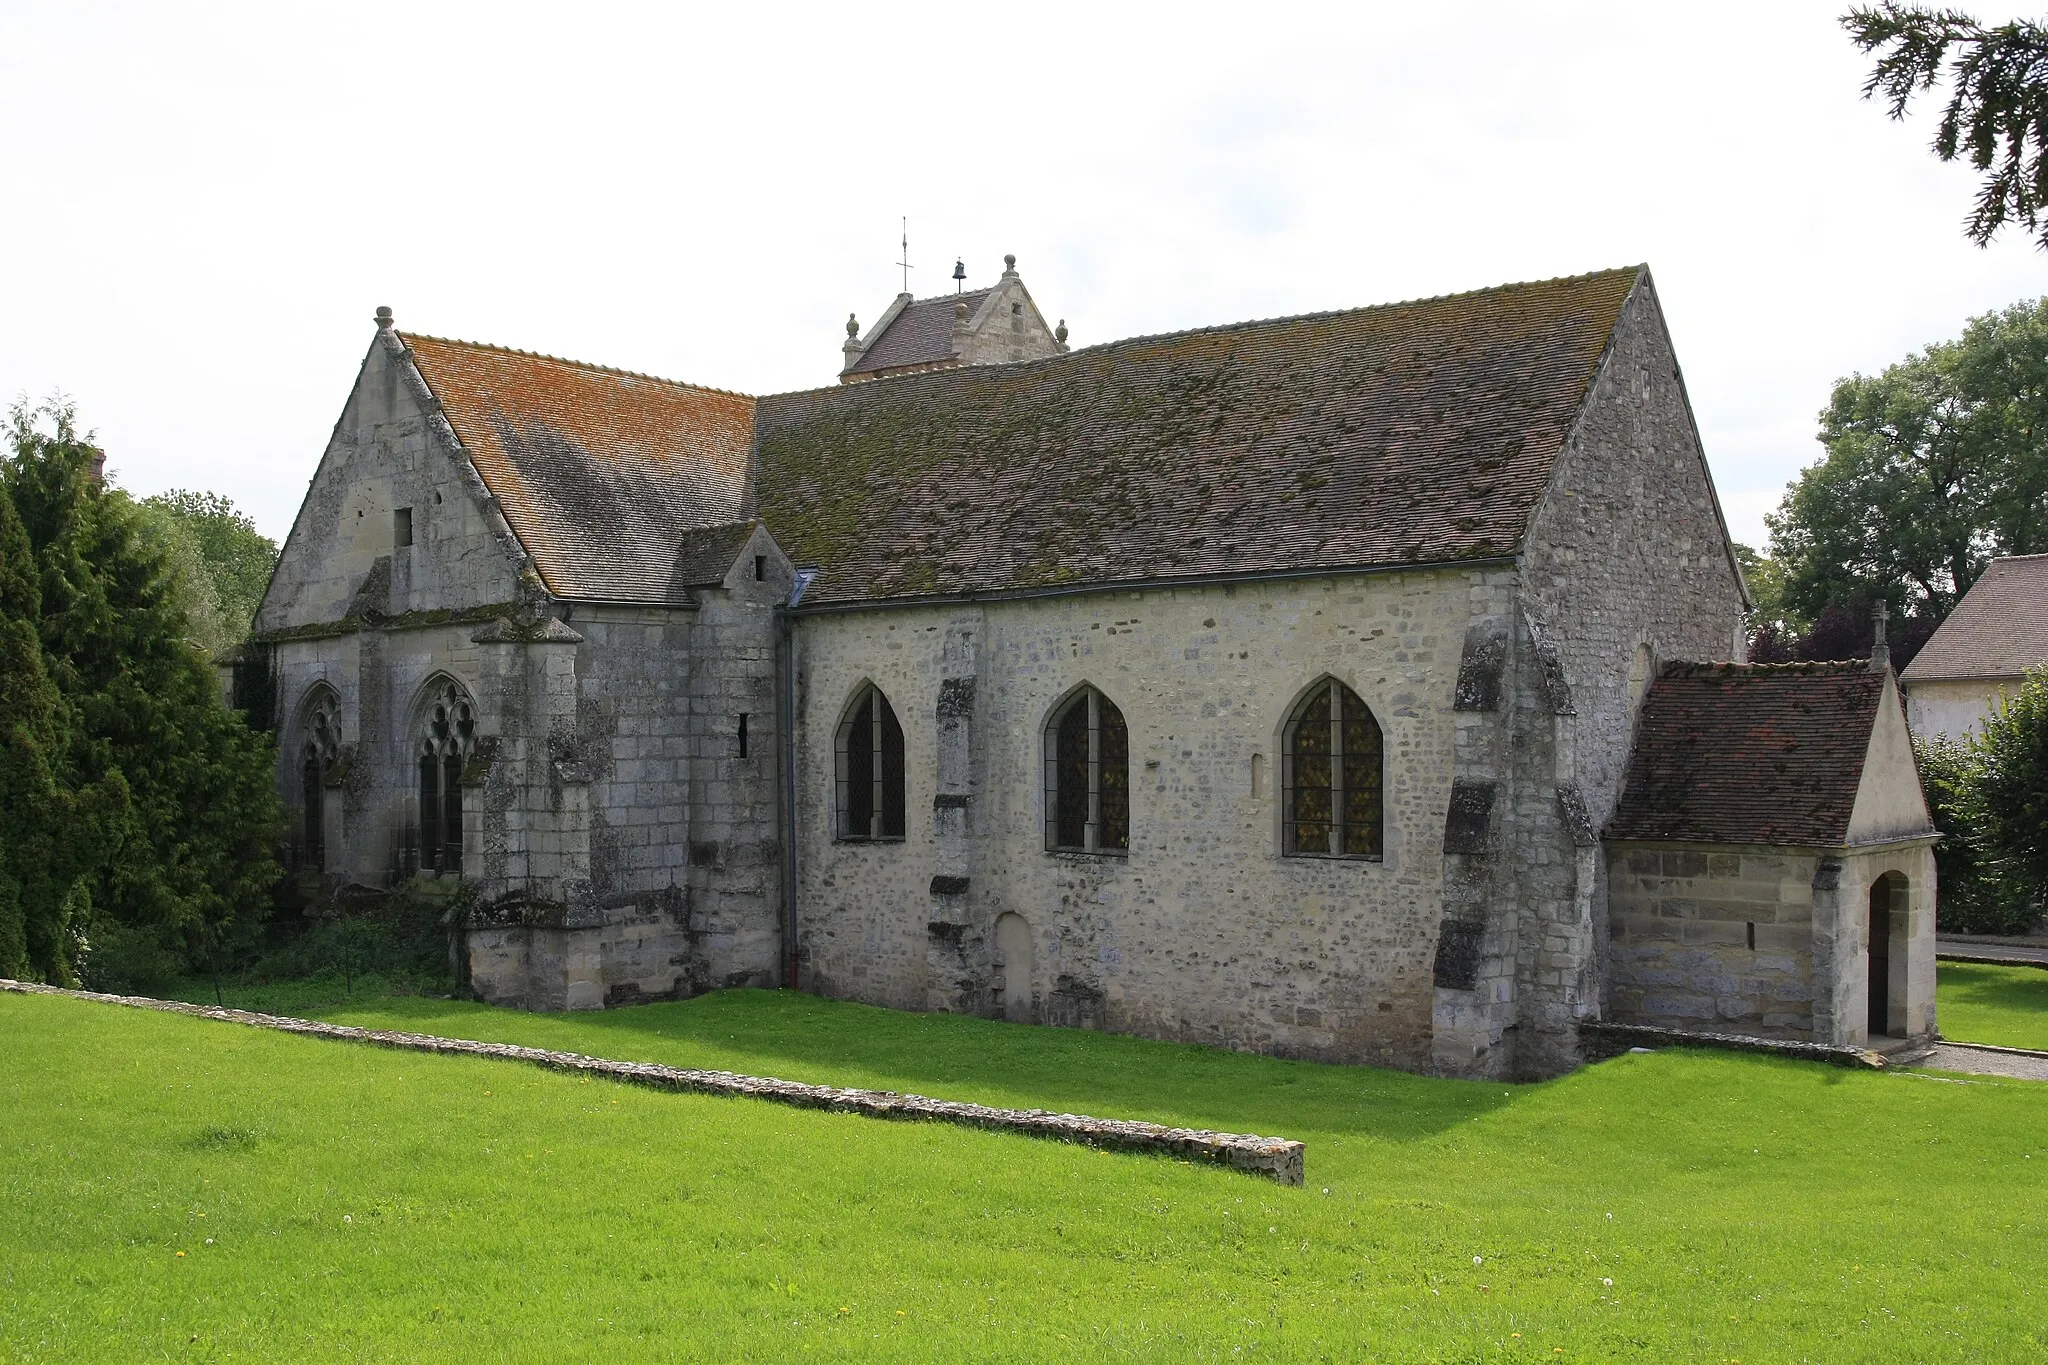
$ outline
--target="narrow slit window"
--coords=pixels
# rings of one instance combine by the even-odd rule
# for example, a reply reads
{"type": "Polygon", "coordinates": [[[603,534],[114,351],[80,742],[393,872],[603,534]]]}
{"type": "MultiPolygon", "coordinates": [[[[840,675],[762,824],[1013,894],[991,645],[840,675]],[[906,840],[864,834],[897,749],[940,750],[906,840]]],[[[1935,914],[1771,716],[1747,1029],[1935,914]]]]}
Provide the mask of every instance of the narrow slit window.
{"type": "Polygon", "coordinates": [[[755,555],[754,560],[754,578],[756,582],[765,581],[767,560],[766,555],[755,555]]]}
{"type": "Polygon", "coordinates": [[[1129,740],[1126,722],[1119,708],[1093,686],[1082,688],[1055,712],[1045,733],[1046,803],[1046,847],[1056,851],[1127,854],[1130,840],[1129,740]]]}
{"type": "Polygon", "coordinates": [[[837,788],[838,838],[853,841],[901,840],[906,834],[906,816],[904,735],[888,698],[870,683],[859,690],[839,731],[837,746],[837,788]]]}
{"type": "Polygon", "coordinates": [[[743,759],[748,757],[749,749],[748,723],[749,719],[749,713],[739,713],[737,731],[738,756],[743,759]]]}
{"type": "Polygon", "coordinates": [[[414,543],[412,511],[410,507],[395,509],[393,516],[394,544],[397,548],[409,547],[414,543]]]}
{"type": "Polygon", "coordinates": [[[1283,850],[1290,855],[1380,859],[1384,849],[1384,748],[1381,727],[1361,699],[1342,683],[1326,678],[1297,705],[1286,732],[1283,807],[1283,850]]]}

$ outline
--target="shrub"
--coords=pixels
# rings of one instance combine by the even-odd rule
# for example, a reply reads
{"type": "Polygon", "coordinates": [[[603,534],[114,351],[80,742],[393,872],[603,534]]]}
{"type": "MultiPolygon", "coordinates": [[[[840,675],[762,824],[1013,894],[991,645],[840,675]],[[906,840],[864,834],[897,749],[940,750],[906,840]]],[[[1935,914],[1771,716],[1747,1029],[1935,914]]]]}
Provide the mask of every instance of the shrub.
{"type": "Polygon", "coordinates": [[[1914,742],[1924,789],[1935,826],[1942,836],[1935,849],[1937,873],[1937,922],[1941,931],[1970,933],[2008,933],[2024,931],[2030,921],[2015,923],[2009,918],[1982,863],[1982,835],[1978,799],[1978,765],[1972,747],[1939,736],[1914,742]]]}
{"type": "Polygon", "coordinates": [[[2048,668],[2031,673],[2018,692],[2008,697],[1971,740],[1979,850],[2009,919],[2031,926],[2048,906],[2048,668]]]}

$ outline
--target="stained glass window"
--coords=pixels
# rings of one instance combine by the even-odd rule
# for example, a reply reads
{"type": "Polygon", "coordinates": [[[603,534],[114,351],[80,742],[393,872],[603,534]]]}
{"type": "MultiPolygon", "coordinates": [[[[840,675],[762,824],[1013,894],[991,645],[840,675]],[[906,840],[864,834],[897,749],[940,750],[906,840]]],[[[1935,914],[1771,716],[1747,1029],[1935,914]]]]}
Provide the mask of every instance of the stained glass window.
{"type": "Polygon", "coordinates": [[[902,839],[906,833],[904,733],[885,694],[870,684],[864,684],[839,732],[837,746],[838,830],[842,840],[902,839]]]}
{"type": "Polygon", "coordinates": [[[1378,858],[1384,854],[1384,750],[1381,728],[1360,697],[1333,678],[1318,685],[1298,706],[1287,727],[1283,799],[1284,849],[1288,854],[1378,858]]]}
{"type": "Polygon", "coordinates": [[[1052,719],[1046,731],[1047,819],[1047,847],[1056,850],[1123,854],[1128,851],[1130,840],[1129,743],[1127,726],[1120,709],[1094,687],[1084,687],[1067,700],[1052,719]]]}

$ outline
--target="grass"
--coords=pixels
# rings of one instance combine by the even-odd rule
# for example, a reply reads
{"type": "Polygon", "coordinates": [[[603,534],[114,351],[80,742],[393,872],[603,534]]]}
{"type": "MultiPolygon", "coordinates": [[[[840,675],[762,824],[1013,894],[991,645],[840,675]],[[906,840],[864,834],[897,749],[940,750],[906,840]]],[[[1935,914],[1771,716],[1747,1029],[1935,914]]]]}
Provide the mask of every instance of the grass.
{"type": "Polygon", "coordinates": [[[2048,968],[1943,962],[1938,964],[1937,1019],[1942,1036],[1953,1040],[2023,1048],[2048,1050],[2048,968]]]}
{"type": "Polygon", "coordinates": [[[666,1095],[478,1059],[416,1056],[61,999],[0,995],[0,1360],[796,1359],[1501,1360],[1962,1360],[2039,1358],[2048,1338],[2032,1300],[2047,1264],[2048,1086],[1952,1082],[1680,1050],[1625,1057],[1540,1086],[1453,1082],[959,1018],[914,1016],[766,991],[605,1013],[541,1018],[422,998],[358,1006],[328,1017],[667,1061],[1296,1136],[1309,1142],[1308,1185],[1294,1190],[1228,1171],[942,1126],[888,1123],[724,1098],[666,1095]]]}

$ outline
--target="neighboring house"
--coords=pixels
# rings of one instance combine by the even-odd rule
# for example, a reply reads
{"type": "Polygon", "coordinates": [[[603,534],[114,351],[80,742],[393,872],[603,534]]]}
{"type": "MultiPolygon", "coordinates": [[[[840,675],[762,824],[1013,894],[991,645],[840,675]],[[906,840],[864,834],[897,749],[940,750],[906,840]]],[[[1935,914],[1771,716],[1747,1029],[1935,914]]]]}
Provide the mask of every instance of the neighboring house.
{"type": "Polygon", "coordinates": [[[1610,1020],[1858,1045],[1885,1035],[1923,1037],[1933,1033],[1935,975],[1934,828],[1923,798],[1896,680],[1882,652],[1871,663],[1669,664],[1648,691],[1621,806],[1606,832],[1612,970],[1610,1020]]]}
{"type": "Polygon", "coordinates": [[[2002,695],[2016,690],[2028,671],[2048,667],[2048,553],[1995,559],[1900,675],[1906,689],[1909,720],[1916,734],[1960,739],[1994,711],[2002,695]]]}
{"type": "MultiPolygon", "coordinates": [[[[1577,1025],[1610,1009],[1609,866],[1599,839],[1621,796],[1639,705],[1664,661],[1738,653],[1746,600],[1649,272],[1634,268],[1419,301],[1061,349],[1010,269],[1000,284],[932,310],[907,300],[869,336],[839,385],[761,399],[394,328],[387,310],[286,546],[249,657],[273,679],[302,862],[340,883],[459,876],[474,899],[461,943],[478,994],[529,1008],[579,1008],[777,982],[876,1004],[1078,1025],[1305,1057],[1489,1076],[1554,1074],[1577,1061],[1577,1025]]],[[[1787,752],[1792,770],[1836,760],[1787,752]]]]}

